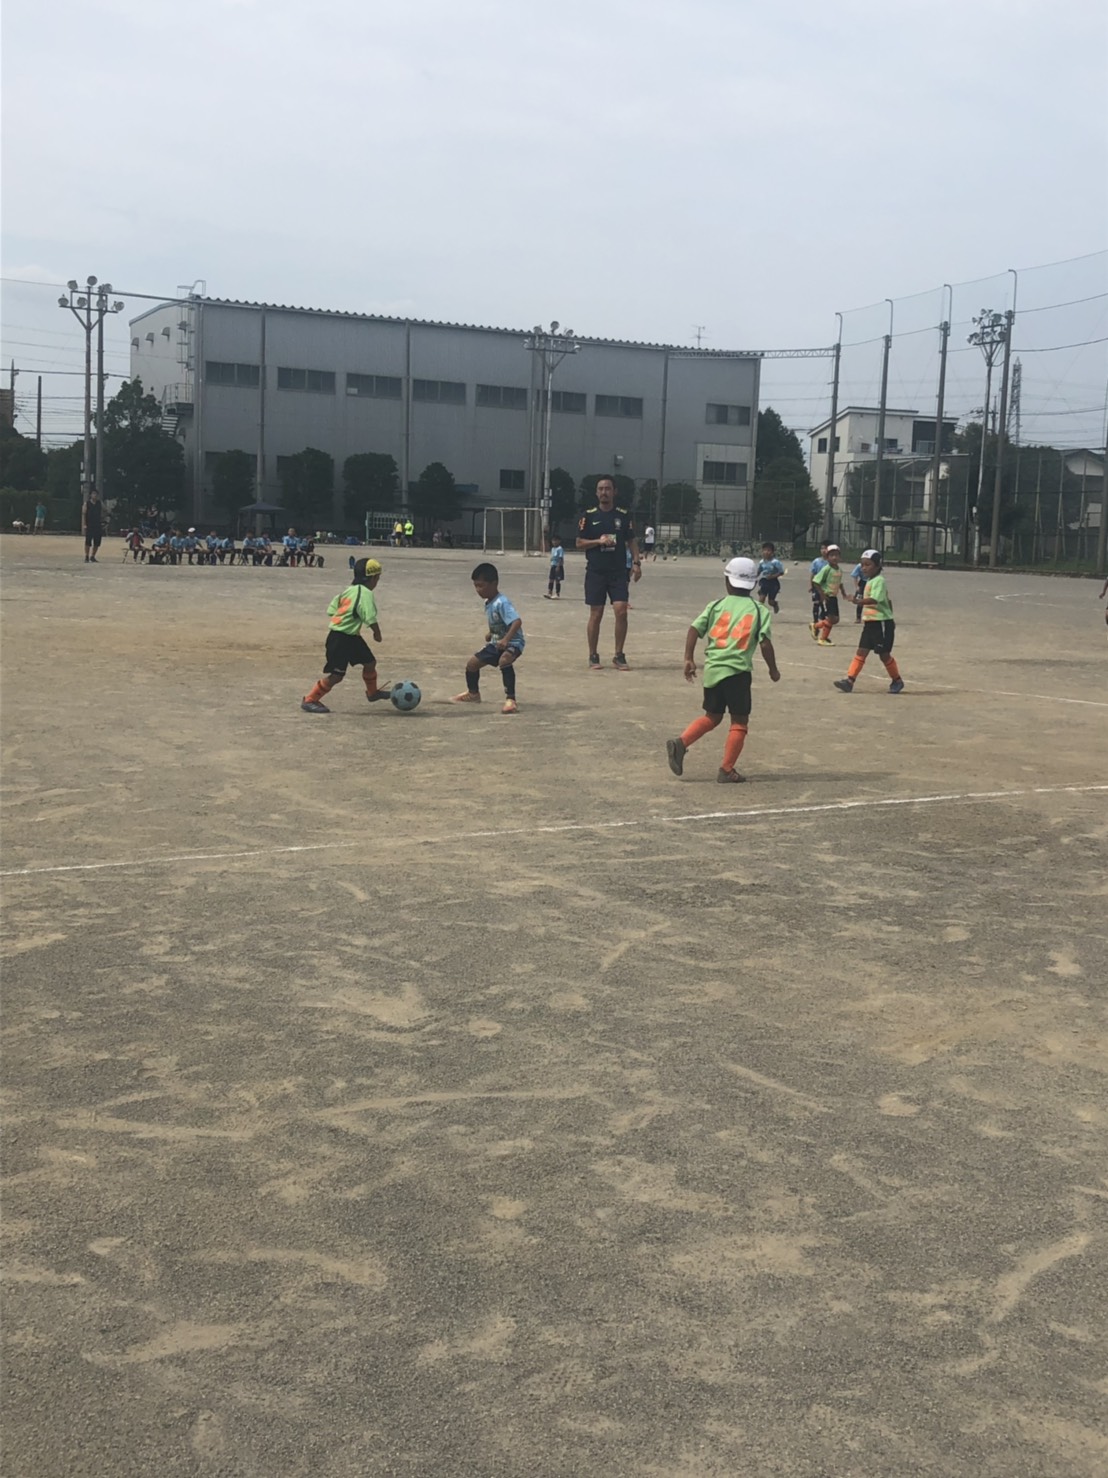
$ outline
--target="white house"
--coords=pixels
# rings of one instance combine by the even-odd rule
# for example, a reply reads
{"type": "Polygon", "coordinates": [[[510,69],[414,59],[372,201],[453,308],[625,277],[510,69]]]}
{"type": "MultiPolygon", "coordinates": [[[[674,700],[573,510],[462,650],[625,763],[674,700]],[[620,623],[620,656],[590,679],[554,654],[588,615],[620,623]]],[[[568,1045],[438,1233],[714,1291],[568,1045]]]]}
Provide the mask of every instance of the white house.
{"type": "MultiPolygon", "coordinates": [[[[878,407],[848,406],[838,412],[835,431],[834,502],[839,509],[851,466],[876,459],[880,411],[878,407]]],[[[886,408],[883,455],[891,462],[898,459],[919,460],[933,456],[935,446],[935,418],[923,416],[915,409],[886,408]]],[[[825,496],[831,427],[830,418],[810,431],[810,464],[812,483],[821,498],[825,496]]],[[[943,418],[942,451],[951,452],[957,418],[943,418]]]]}

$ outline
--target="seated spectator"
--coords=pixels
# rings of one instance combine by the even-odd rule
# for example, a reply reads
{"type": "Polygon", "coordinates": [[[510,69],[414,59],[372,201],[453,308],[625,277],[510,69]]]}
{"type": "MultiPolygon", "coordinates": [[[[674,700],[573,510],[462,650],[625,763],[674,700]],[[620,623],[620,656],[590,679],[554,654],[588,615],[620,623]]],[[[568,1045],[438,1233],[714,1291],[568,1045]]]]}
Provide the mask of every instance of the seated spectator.
{"type": "Polygon", "coordinates": [[[141,531],[133,528],[126,536],[126,547],[132,552],[132,562],[142,562],[146,560],[147,552],[141,531]]]}
{"type": "Polygon", "coordinates": [[[208,555],[208,562],[215,564],[221,541],[213,528],[206,537],[205,543],[208,555]]]}
{"type": "Polygon", "coordinates": [[[290,527],[287,533],[282,539],[283,555],[281,562],[284,565],[295,566],[297,562],[297,556],[299,540],[295,528],[290,527]]]}
{"type": "Polygon", "coordinates": [[[225,560],[230,565],[235,564],[236,550],[235,539],[230,535],[225,537],[221,540],[219,545],[218,556],[221,563],[225,560]]]}

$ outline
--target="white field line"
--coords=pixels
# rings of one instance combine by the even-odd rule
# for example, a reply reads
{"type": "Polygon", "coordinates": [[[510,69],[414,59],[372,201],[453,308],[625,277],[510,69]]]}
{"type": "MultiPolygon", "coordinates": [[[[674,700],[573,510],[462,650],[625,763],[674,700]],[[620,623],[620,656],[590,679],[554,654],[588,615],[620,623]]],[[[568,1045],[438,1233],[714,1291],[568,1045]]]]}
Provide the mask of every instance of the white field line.
{"type": "MultiPolygon", "coordinates": [[[[680,815],[587,822],[569,822],[470,832],[446,837],[402,838],[396,840],[418,846],[524,836],[612,830],[649,825],[674,825],[722,820],[737,821],[869,809],[1007,800],[1034,795],[1079,794],[1108,791],[1108,784],[1088,784],[877,799],[869,798],[797,806],[715,811],[680,815]]],[[[196,862],[236,860],[349,848],[365,844],[362,837],[328,843],[292,845],[227,852],[185,854],[74,864],[53,865],[0,871],[0,877],[20,877],[124,868],[138,868],[196,862]]]]}

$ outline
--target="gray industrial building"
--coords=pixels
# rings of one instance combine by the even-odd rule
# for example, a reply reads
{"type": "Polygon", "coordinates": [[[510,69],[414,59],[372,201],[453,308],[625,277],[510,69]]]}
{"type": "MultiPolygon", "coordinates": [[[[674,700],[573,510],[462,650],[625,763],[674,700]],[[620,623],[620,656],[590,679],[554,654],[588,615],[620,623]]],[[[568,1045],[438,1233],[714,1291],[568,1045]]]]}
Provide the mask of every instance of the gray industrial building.
{"type": "MultiPolygon", "coordinates": [[[[542,467],[535,455],[537,420],[541,420],[543,369],[528,332],[192,297],[156,306],[131,321],[131,371],[162,403],[165,424],[183,440],[194,517],[205,515],[214,461],[233,448],[255,456],[257,498],[280,503],[282,461],[311,445],[332,455],[336,468],[335,523],[342,526],[342,463],[351,454],[374,451],[395,457],[402,491],[433,461],[443,462],[456,477],[466,509],[536,506],[542,467]]],[[[704,514],[728,515],[729,526],[749,511],[759,396],[760,356],[576,337],[576,351],[560,361],[552,381],[549,465],[564,467],[574,478],[609,470],[643,481],[692,483],[699,489],[704,514]]]]}

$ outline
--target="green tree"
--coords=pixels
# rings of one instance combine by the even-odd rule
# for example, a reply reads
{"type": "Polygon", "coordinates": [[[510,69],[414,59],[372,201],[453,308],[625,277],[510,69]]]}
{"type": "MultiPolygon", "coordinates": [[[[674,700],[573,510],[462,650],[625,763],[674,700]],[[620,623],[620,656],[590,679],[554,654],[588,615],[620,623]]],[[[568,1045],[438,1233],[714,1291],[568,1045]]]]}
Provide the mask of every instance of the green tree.
{"type": "Polygon", "coordinates": [[[756,477],[752,495],[752,531],[756,539],[796,541],[802,537],[806,529],[819,522],[822,515],[822,504],[813,488],[805,465],[790,456],[768,463],[756,477]]]}
{"type": "Polygon", "coordinates": [[[782,460],[798,463],[803,469],[805,465],[802,447],[796,434],[785,426],[779,414],[771,407],[767,407],[758,414],[755,472],[756,478],[773,464],[782,460]]]}
{"type": "Polygon", "coordinates": [[[431,462],[420,474],[409,495],[411,513],[425,524],[442,524],[454,522],[460,517],[462,509],[453,474],[440,462],[431,462]]]}
{"type": "Polygon", "coordinates": [[[664,525],[677,525],[684,529],[699,514],[701,507],[701,495],[693,483],[681,481],[664,484],[661,490],[660,509],[660,523],[664,525]]]}
{"type": "Polygon", "coordinates": [[[614,482],[616,490],[616,504],[620,507],[629,509],[633,507],[636,493],[636,485],[633,478],[617,473],[605,473],[590,474],[582,478],[579,485],[579,506],[584,509],[596,505],[596,485],[601,478],[607,478],[614,482]]]}
{"type": "Polygon", "coordinates": [[[551,527],[554,532],[575,522],[577,489],[571,474],[562,467],[552,468],[550,475],[551,501],[551,527]]]}
{"type": "Polygon", "coordinates": [[[117,505],[117,516],[126,523],[147,514],[163,518],[178,510],[184,486],[184,463],[181,445],[162,429],[161,409],[155,396],[143,394],[141,381],[126,381],[104,408],[104,497],[117,505]]]}
{"type": "Polygon", "coordinates": [[[256,460],[250,453],[235,449],[223,453],[218,457],[212,475],[212,496],[217,506],[229,516],[237,515],[238,510],[253,501],[256,469],[256,460]]]}
{"type": "Polygon", "coordinates": [[[343,464],[344,506],[347,519],[361,523],[368,512],[390,512],[396,507],[399,491],[399,475],[395,459],[388,454],[366,452],[349,456],[343,464]]]}
{"type": "Polygon", "coordinates": [[[44,488],[46,479],[47,455],[33,442],[11,426],[0,426],[0,485],[21,490],[37,491],[44,488]]]}
{"type": "Polygon", "coordinates": [[[283,503],[295,523],[308,527],[330,522],[333,511],[334,481],[334,461],[330,455],[315,447],[305,447],[301,452],[283,461],[280,472],[283,503]]]}

